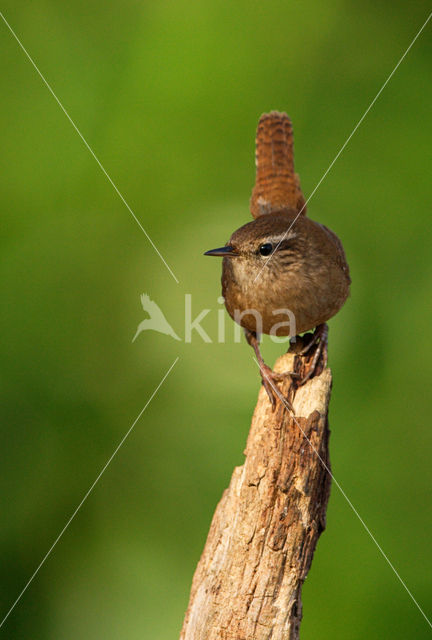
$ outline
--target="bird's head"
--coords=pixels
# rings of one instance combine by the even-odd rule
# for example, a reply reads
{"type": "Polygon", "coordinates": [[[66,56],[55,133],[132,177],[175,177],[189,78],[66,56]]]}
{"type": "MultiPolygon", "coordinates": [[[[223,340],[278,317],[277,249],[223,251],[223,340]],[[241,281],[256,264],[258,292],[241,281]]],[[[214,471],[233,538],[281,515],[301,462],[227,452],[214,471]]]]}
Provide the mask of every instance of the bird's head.
{"type": "Polygon", "coordinates": [[[231,267],[238,279],[254,280],[266,268],[267,274],[273,276],[288,271],[300,262],[304,253],[304,233],[302,233],[302,219],[295,220],[295,214],[281,212],[262,216],[246,224],[233,233],[229,241],[225,246],[208,251],[204,255],[223,257],[231,262],[231,267]]]}

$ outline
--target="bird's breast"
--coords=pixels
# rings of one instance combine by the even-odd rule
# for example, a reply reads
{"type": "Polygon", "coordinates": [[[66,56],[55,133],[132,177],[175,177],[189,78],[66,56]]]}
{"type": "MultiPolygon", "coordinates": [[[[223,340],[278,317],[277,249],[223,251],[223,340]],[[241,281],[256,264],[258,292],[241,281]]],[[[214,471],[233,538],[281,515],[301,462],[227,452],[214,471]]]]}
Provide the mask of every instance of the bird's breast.
{"type": "Polygon", "coordinates": [[[222,291],[228,313],[240,325],[251,331],[279,336],[293,336],[312,329],[335,315],[348,297],[349,283],[343,270],[333,265],[322,265],[315,275],[300,267],[291,269],[280,274],[274,269],[266,268],[257,276],[248,272],[247,265],[236,264],[236,259],[223,258],[222,291]]]}

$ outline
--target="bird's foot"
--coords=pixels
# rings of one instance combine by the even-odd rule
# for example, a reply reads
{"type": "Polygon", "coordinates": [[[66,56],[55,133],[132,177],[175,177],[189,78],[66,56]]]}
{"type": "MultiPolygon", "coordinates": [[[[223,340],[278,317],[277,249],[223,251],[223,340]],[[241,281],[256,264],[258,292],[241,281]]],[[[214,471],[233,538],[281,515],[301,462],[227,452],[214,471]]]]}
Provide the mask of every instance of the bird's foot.
{"type": "Polygon", "coordinates": [[[267,393],[272,407],[272,411],[274,411],[276,406],[276,400],[277,396],[282,402],[286,404],[291,411],[293,411],[293,407],[289,401],[281,395],[277,388],[276,383],[284,380],[288,377],[292,378],[295,377],[299,377],[299,374],[292,372],[283,372],[279,373],[272,370],[269,366],[262,362],[260,365],[260,371],[263,385],[267,393]]]}
{"type": "Polygon", "coordinates": [[[299,377],[299,374],[294,372],[275,372],[267,365],[265,363],[260,352],[257,334],[244,328],[246,339],[255,352],[257,363],[259,367],[263,385],[269,398],[272,409],[273,412],[276,407],[276,399],[278,398],[294,413],[293,407],[286,397],[285,399],[277,388],[276,383],[284,380],[288,377],[293,378],[299,377]]]}
{"type": "Polygon", "coordinates": [[[302,348],[298,355],[306,356],[314,346],[315,349],[312,360],[309,365],[306,374],[299,380],[298,385],[300,386],[304,384],[315,374],[319,360],[322,356],[323,362],[323,370],[327,366],[328,356],[328,325],[324,323],[317,326],[311,339],[306,346],[302,348]]]}

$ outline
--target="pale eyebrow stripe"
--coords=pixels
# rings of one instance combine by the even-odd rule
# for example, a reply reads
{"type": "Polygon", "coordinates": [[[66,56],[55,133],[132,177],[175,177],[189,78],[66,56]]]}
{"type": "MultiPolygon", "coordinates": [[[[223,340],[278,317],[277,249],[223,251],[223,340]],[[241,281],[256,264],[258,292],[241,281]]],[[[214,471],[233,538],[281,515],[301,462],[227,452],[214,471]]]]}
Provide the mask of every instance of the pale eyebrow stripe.
{"type": "Polygon", "coordinates": [[[261,244],[267,243],[278,244],[278,245],[284,241],[285,240],[290,241],[288,240],[292,240],[298,235],[295,233],[291,233],[288,235],[281,233],[280,235],[276,236],[272,236],[262,240],[261,244]]]}

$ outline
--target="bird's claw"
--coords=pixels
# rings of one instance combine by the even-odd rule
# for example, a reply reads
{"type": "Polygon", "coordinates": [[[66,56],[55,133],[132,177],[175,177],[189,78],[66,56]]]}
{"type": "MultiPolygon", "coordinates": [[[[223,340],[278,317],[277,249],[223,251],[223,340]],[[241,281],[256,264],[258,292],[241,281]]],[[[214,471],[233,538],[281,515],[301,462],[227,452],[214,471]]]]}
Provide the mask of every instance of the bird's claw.
{"type": "Polygon", "coordinates": [[[291,404],[287,399],[282,397],[276,386],[276,382],[282,381],[288,377],[292,378],[295,377],[299,377],[299,374],[292,372],[275,372],[267,365],[263,363],[260,367],[260,371],[263,385],[267,393],[272,407],[272,411],[274,411],[276,407],[276,396],[289,406],[290,410],[293,410],[291,404]]]}
{"type": "Polygon", "coordinates": [[[326,369],[328,358],[328,327],[325,323],[320,325],[316,328],[311,340],[308,343],[298,354],[302,356],[307,355],[311,348],[315,345],[315,351],[307,372],[298,383],[300,387],[307,382],[315,373],[321,354],[323,357],[323,369],[326,369]]]}
{"type": "Polygon", "coordinates": [[[247,341],[250,345],[254,349],[257,363],[259,367],[263,385],[265,389],[272,407],[272,411],[274,411],[276,407],[276,396],[284,402],[289,409],[293,411],[292,405],[287,399],[282,396],[276,386],[276,382],[280,382],[288,377],[295,378],[299,377],[299,374],[294,372],[275,372],[267,365],[265,363],[260,352],[259,346],[259,342],[257,338],[257,334],[249,330],[245,329],[245,336],[247,341]]]}

